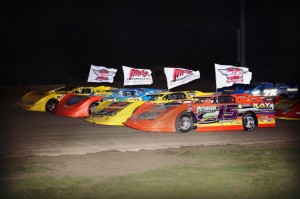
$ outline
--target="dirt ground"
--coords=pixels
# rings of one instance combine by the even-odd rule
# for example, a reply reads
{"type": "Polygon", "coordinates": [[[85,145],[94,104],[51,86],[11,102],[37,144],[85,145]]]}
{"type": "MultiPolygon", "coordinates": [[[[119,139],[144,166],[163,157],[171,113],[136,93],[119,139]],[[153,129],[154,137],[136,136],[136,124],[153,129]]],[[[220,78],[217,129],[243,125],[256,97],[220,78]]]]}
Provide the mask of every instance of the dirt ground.
{"type": "MultiPolygon", "coordinates": [[[[194,164],[193,159],[183,158],[174,154],[189,150],[200,150],[204,147],[212,147],[217,145],[248,144],[255,146],[255,144],[288,144],[291,142],[300,141],[299,127],[300,121],[278,121],[278,125],[273,129],[257,129],[255,133],[235,132],[209,133],[201,134],[193,133],[189,134],[149,133],[131,130],[126,127],[100,127],[96,125],[91,125],[86,122],[72,118],[60,118],[49,113],[43,113],[27,112],[19,109],[17,105],[18,96],[2,100],[2,114],[5,118],[1,124],[2,128],[1,141],[1,150],[0,159],[7,165],[13,165],[17,168],[27,166],[40,168],[41,172],[30,173],[27,175],[42,175],[51,176],[59,178],[69,176],[75,177],[90,176],[100,176],[105,177],[125,175],[142,171],[154,170],[172,166],[183,163],[194,164]]],[[[18,175],[12,172],[11,176],[18,175]]]]}
{"type": "MultiPolygon", "coordinates": [[[[175,154],[180,150],[187,150],[181,148],[179,149],[155,150],[144,150],[133,152],[124,152],[112,151],[93,153],[94,154],[76,155],[50,156],[30,156],[18,158],[9,158],[3,159],[7,164],[16,168],[36,167],[41,169],[40,172],[27,173],[28,176],[51,176],[56,178],[69,177],[104,177],[121,176],[134,173],[159,169],[176,165],[183,163],[187,163],[194,164],[192,159],[188,163],[186,158],[181,158],[178,156],[171,154],[175,154]]],[[[15,173],[11,173],[11,177],[20,177],[17,172],[15,173]]]]}
{"type": "MultiPolygon", "coordinates": [[[[198,160],[194,158],[179,155],[179,154],[190,153],[209,147],[213,148],[225,146],[195,146],[193,147],[181,147],[176,149],[172,148],[168,149],[144,150],[128,152],[110,151],[79,155],[46,156],[32,156],[9,158],[0,158],[2,163],[2,173],[6,173],[6,176],[10,178],[36,177],[49,176],[59,179],[66,177],[91,177],[104,180],[105,178],[117,176],[125,176],[129,174],[158,170],[179,165],[192,166],[197,164],[198,160]]],[[[277,143],[257,144],[252,144],[251,148],[261,147],[262,145],[266,146],[281,146],[285,145],[294,146],[299,146],[299,142],[281,142],[277,143]]]]}

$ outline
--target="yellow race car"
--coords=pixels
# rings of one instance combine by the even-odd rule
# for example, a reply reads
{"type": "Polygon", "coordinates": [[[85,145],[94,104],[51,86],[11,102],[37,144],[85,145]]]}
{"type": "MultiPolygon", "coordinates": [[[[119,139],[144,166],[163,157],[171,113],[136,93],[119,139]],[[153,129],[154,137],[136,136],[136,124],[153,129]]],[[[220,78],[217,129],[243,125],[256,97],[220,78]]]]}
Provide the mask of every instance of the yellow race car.
{"type": "Polygon", "coordinates": [[[116,88],[105,86],[99,86],[97,87],[78,87],[74,89],[66,88],[67,87],[62,87],[46,92],[32,91],[25,94],[21,99],[21,107],[23,110],[32,111],[39,111],[44,112],[48,111],[51,112],[58,103],[63,97],[65,95],[71,92],[75,94],[82,95],[104,95],[109,92],[116,88]]]}
{"type": "Polygon", "coordinates": [[[151,94],[149,94],[142,99],[145,101],[154,101],[154,103],[158,103],[163,102],[163,103],[168,102],[178,101],[187,100],[195,100],[197,96],[211,95],[215,93],[211,92],[204,92],[193,90],[191,91],[169,91],[151,94]]]}
{"type": "Polygon", "coordinates": [[[146,101],[139,100],[141,101],[129,101],[115,102],[107,100],[106,100],[101,103],[95,108],[93,113],[85,119],[86,121],[97,124],[108,125],[123,125],[123,122],[125,122],[139,106],[146,102],[146,101]]]}
{"type": "Polygon", "coordinates": [[[203,96],[212,95],[216,93],[214,92],[204,92],[196,90],[189,90],[185,91],[181,91],[185,93],[191,98],[199,96],[203,96]]]}

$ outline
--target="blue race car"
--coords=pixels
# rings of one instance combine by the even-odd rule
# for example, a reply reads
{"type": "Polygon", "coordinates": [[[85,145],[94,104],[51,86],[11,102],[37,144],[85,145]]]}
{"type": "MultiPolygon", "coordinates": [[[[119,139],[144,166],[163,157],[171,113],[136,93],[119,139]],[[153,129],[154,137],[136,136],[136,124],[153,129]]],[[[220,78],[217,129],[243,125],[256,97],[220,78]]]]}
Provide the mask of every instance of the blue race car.
{"type": "Polygon", "coordinates": [[[165,91],[168,91],[165,89],[160,89],[142,88],[121,88],[116,90],[112,92],[112,94],[105,97],[102,101],[106,101],[105,100],[118,102],[127,101],[142,101],[144,96],[148,95],[149,94],[157,93],[165,91]]]}
{"type": "Polygon", "coordinates": [[[217,92],[223,94],[244,94],[242,93],[251,94],[257,96],[267,96],[274,97],[282,95],[286,95],[298,93],[298,89],[299,85],[297,84],[293,84],[277,82],[254,82],[256,83],[246,84],[234,84],[231,86],[217,89],[217,92]]]}

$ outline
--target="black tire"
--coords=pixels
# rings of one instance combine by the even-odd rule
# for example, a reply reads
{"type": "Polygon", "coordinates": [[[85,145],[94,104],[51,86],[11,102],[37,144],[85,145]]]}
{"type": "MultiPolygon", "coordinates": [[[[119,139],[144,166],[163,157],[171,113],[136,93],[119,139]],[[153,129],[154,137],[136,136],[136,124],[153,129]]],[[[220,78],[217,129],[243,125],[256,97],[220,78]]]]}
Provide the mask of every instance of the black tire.
{"type": "Polygon", "coordinates": [[[193,116],[192,118],[191,114],[185,112],[181,114],[180,114],[176,120],[176,131],[182,133],[186,133],[192,130],[193,128],[193,116]]]}
{"type": "Polygon", "coordinates": [[[247,113],[244,113],[242,118],[243,122],[243,126],[245,131],[250,131],[254,130],[257,126],[258,125],[257,120],[257,119],[254,113],[249,112],[245,112],[247,113]]]}
{"type": "Polygon", "coordinates": [[[52,112],[55,107],[58,103],[58,100],[54,99],[50,99],[46,104],[45,108],[47,112],[52,112]]]}
{"type": "Polygon", "coordinates": [[[92,103],[89,108],[89,114],[92,114],[97,106],[98,106],[98,103],[92,103]]]}

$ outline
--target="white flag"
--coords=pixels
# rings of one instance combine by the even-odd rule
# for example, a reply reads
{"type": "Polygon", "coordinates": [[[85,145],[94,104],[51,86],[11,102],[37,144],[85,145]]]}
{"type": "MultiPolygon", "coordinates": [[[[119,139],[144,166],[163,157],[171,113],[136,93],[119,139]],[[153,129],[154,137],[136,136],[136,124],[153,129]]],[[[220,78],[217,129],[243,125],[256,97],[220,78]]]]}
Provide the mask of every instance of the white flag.
{"type": "Polygon", "coordinates": [[[123,67],[124,77],[124,85],[148,85],[153,83],[152,75],[151,75],[152,73],[150,69],[138,69],[125,66],[121,66],[123,67]]]}
{"type": "Polygon", "coordinates": [[[197,71],[181,68],[173,68],[165,67],[164,70],[166,76],[168,89],[170,89],[176,87],[180,85],[185,84],[194,80],[200,78],[200,74],[199,70],[197,71]]]}
{"type": "Polygon", "coordinates": [[[249,69],[245,67],[237,67],[229,65],[223,65],[215,64],[216,84],[217,89],[220,88],[230,86],[236,83],[243,84],[250,84],[250,82],[252,78],[252,72],[249,72],[249,69]]]}
{"type": "Polygon", "coordinates": [[[108,68],[101,66],[97,66],[91,65],[91,66],[88,78],[88,82],[107,82],[112,83],[114,80],[115,74],[116,76],[117,69],[112,68],[108,68]]]}

